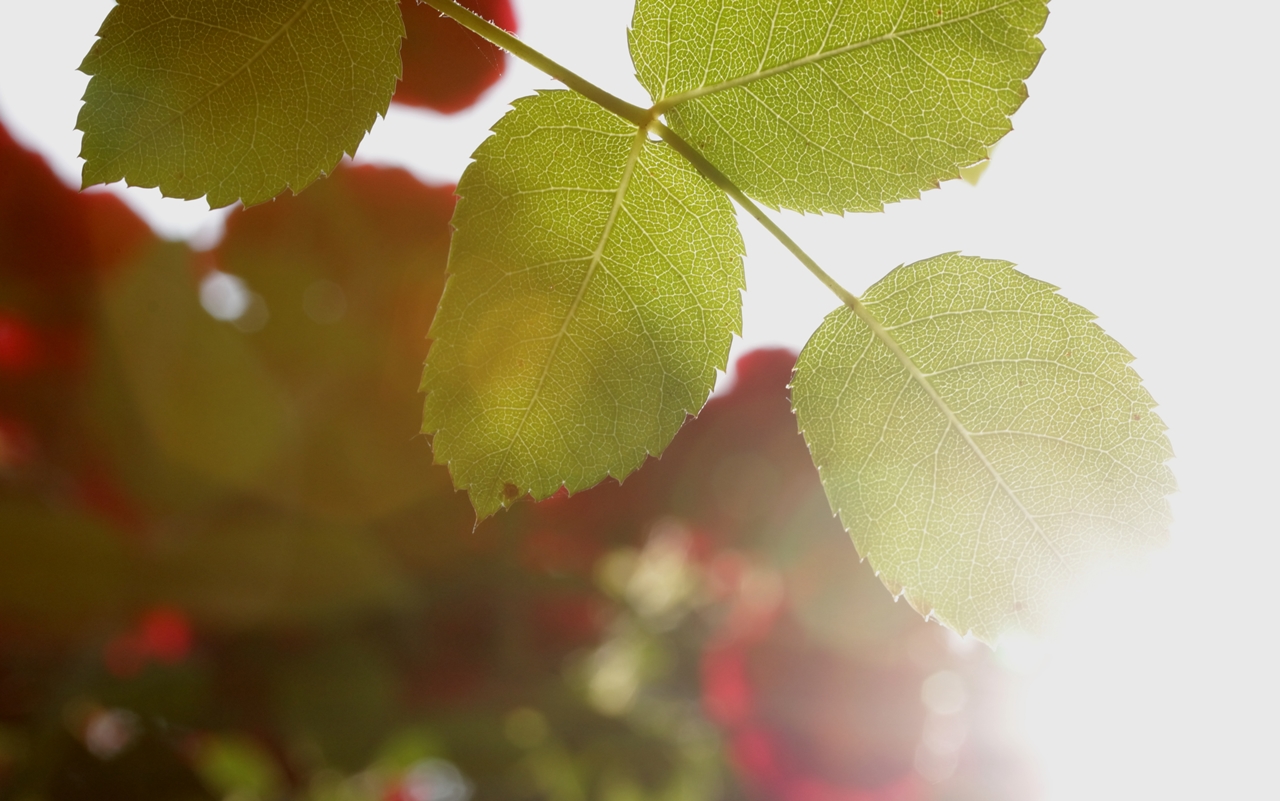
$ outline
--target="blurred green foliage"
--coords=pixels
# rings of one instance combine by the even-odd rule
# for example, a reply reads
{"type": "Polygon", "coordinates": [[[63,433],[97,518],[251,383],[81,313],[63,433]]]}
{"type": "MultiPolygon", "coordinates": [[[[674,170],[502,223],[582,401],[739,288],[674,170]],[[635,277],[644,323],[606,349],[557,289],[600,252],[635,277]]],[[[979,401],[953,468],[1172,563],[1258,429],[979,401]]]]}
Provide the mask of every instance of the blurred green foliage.
{"type": "MultiPolygon", "coordinates": [[[[626,481],[537,504],[522,503],[481,525],[417,431],[421,399],[414,392],[443,278],[453,188],[426,186],[402,171],[345,166],[301,195],[231,214],[224,239],[208,252],[161,240],[111,195],[74,193],[0,128],[0,799],[423,801],[507,799],[902,801],[1027,799],[1030,776],[998,723],[1004,676],[986,651],[971,649],[887,598],[831,515],[785,396],[794,354],[762,351],[739,361],[732,386],[683,429],[667,452],[626,481]],[[960,676],[970,696],[963,710],[940,716],[921,701],[922,684],[940,671],[960,676]]],[[[439,104],[463,104],[495,76],[485,58],[457,76],[470,93],[441,89],[439,104]]],[[[406,15],[409,32],[435,23],[406,15]]],[[[476,49],[466,37],[446,46],[476,49]]]]}

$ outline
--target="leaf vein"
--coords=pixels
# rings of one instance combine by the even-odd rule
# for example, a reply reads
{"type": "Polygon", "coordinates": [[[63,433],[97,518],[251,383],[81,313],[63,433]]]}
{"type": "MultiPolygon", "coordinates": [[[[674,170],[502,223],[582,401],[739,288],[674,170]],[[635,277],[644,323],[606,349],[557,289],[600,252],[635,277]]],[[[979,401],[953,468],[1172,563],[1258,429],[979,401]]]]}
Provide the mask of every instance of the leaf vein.
{"type": "Polygon", "coordinates": [[[1065,563],[1065,559],[1014,491],[1007,483],[949,405],[902,347],[861,302],[853,304],[852,310],[872,331],[875,337],[885,345],[929,396],[935,406],[947,420],[950,426],[959,434],[995,481],[1013,502],[1041,540],[1060,562],[1065,563]]]}
{"type": "Polygon", "coordinates": [[[203,95],[170,118],[103,161],[102,170],[109,172],[112,166],[147,141],[155,137],[159,132],[180,121],[195,108],[206,101],[214,94],[225,87],[234,79],[247,70],[265,54],[267,50],[287,32],[307,11],[316,0],[305,0],[300,8],[268,39],[262,42],[262,46],[241,65],[224,79],[213,86],[203,95]]]}
{"type": "MultiPolygon", "coordinates": [[[[959,16],[901,31],[894,29],[887,33],[827,50],[814,53],[768,68],[710,85],[704,84],[708,73],[704,72],[703,85],[695,89],[661,99],[654,107],[660,112],[672,108],[684,102],[722,91],[739,87],[805,66],[872,46],[964,22],[1026,0],[1004,0],[991,6],[959,16]]],[[[711,58],[708,53],[708,71],[711,58]]]]}
{"type": "Polygon", "coordinates": [[[642,149],[648,138],[645,129],[637,129],[614,200],[588,267],[574,299],[557,334],[546,359],[528,406],[519,424],[514,428],[512,436],[497,470],[498,475],[504,470],[512,448],[526,425],[531,412],[540,397],[560,345],[563,341],[600,263],[605,249],[621,209],[642,149]]]}

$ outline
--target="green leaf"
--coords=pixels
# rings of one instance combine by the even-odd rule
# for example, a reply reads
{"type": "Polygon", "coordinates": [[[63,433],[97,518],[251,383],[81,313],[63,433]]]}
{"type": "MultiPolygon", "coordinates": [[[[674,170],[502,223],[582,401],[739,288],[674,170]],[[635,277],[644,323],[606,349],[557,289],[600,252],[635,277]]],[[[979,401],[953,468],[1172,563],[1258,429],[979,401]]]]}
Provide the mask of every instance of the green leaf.
{"type": "Polygon", "coordinates": [[[676,131],[691,142],[748,194],[770,205],[815,212],[879,211],[884,203],[911,198],[986,157],[988,147],[1011,129],[1008,118],[1027,97],[1023,81],[1034,70],[1043,48],[1036,37],[1047,15],[1045,0],[835,0],[803,3],[789,0],[638,0],[631,35],[631,50],[638,76],[676,131]]]}
{"type": "Polygon", "coordinates": [[[266,201],[289,187],[296,193],[334,168],[344,154],[353,152],[378,115],[386,111],[400,72],[399,45],[404,31],[396,0],[231,0],[178,4],[161,0],[135,0],[117,5],[107,17],[80,69],[91,76],[77,126],[83,132],[84,186],[124,179],[131,185],[160,188],[164,195],[189,199],[207,195],[210,206],[219,207],[240,200],[249,205],[266,201]]]}
{"type": "Polygon", "coordinates": [[[904,594],[915,608],[958,631],[992,641],[1012,627],[1036,630],[1053,607],[1054,596],[1070,578],[1114,556],[1139,552],[1165,540],[1170,516],[1165,497],[1175,486],[1165,462],[1172,455],[1152,399],[1129,366],[1132,356],[1092,322],[1092,314],[1058,295],[1054,287],[1016,272],[1009,263],[948,254],[896,269],[866,292],[859,311],[844,306],[830,314],[802,351],[793,382],[793,404],[830,501],[859,548],[892,592],[904,594]]]}
{"type": "Polygon", "coordinates": [[[540,500],[564,485],[572,493],[610,476],[621,479],[638,467],[648,453],[661,453],[689,414],[701,408],[713,386],[716,369],[725,367],[732,334],[741,328],[742,246],[729,201],[666,146],[575,94],[557,90],[519,100],[476,153],[459,186],[446,288],[429,335],[434,339],[424,373],[424,431],[434,435],[435,460],[449,465],[456,487],[467,489],[481,518],[527,492],[540,500]]]}

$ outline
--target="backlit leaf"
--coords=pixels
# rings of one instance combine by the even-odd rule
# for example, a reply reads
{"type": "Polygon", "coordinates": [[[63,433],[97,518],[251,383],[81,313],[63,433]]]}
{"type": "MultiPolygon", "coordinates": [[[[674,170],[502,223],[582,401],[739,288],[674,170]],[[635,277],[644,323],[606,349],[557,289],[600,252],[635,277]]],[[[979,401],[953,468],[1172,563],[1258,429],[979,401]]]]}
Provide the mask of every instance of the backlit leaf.
{"type": "Polygon", "coordinates": [[[399,50],[403,29],[396,0],[222,0],[180,4],[169,0],[135,0],[114,6],[80,69],[91,76],[77,126],[83,132],[84,185],[126,180],[130,185],[159,187],[165,195],[189,199],[206,195],[214,208],[241,200],[247,205],[262,202],[289,188],[297,192],[334,168],[344,153],[353,153],[378,114],[385,113],[400,72],[399,50]]]}
{"type": "Polygon", "coordinates": [[[556,91],[520,100],[481,147],[460,183],[447,285],[429,335],[434,339],[423,378],[425,397],[424,431],[434,435],[435,460],[449,465],[456,487],[467,489],[481,518],[526,492],[543,499],[564,485],[573,493],[612,475],[620,479],[636,469],[648,453],[661,453],[689,414],[701,408],[727,358],[732,333],[740,329],[743,249],[728,200],[665,145],[576,95],[556,91]]]}
{"type": "Polygon", "coordinates": [[[831,313],[801,352],[793,384],[793,403],[828,496],[859,550],[893,592],[903,593],[914,607],[958,631],[991,641],[1013,626],[1035,630],[1066,580],[1110,556],[1135,553],[1164,541],[1170,518],[1165,497],[1175,486],[1165,462],[1172,455],[1153,401],[1129,366],[1132,356],[1092,321],[1092,314],[1059,296],[1052,286],[1018,273],[1008,263],[948,254],[896,269],[866,292],[860,314],[845,306],[831,313]]]}
{"type": "Polygon", "coordinates": [[[768,204],[805,211],[879,211],[884,203],[913,197],[987,156],[987,147],[1010,130],[1008,118],[1026,98],[1023,81],[1035,67],[1043,49],[1036,36],[1047,14],[1045,0],[831,0],[819,3],[782,0],[638,0],[631,35],[631,51],[639,77],[676,131],[693,143],[747,193],[768,204]]]}

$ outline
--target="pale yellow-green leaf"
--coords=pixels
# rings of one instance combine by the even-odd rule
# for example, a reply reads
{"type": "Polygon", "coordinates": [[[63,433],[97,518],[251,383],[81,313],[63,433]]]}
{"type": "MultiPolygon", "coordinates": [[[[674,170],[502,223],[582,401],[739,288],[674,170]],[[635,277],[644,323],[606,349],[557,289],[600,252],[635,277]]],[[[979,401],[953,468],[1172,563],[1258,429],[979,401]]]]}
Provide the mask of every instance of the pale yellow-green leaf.
{"type": "Polygon", "coordinates": [[[249,205],[266,201],[288,188],[297,192],[334,168],[345,153],[353,153],[378,114],[385,113],[400,72],[399,48],[404,29],[396,0],[124,0],[109,13],[80,69],[91,76],[77,126],[83,133],[84,185],[126,180],[132,186],[158,187],[167,196],[191,199],[207,195],[210,206],[224,206],[239,200],[249,205]]]}
{"type": "Polygon", "coordinates": [[[1043,0],[637,0],[630,50],[640,79],[675,130],[691,142],[750,196],[771,205],[812,212],[877,211],[886,203],[914,197],[986,156],[988,147],[1010,130],[1009,117],[1027,97],[1023,82],[1037,65],[1043,47],[1036,37],[1048,12],[1043,0]]]}
{"type": "Polygon", "coordinates": [[[689,413],[696,413],[706,400],[741,322],[742,245],[728,200],[667,147],[577,95],[556,90],[520,100],[477,151],[459,186],[446,288],[430,332],[433,341],[424,373],[424,431],[432,435],[436,461],[448,464],[456,487],[467,489],[481,518],[527,493],[542,499],[564,486],[573,493],[611,476],[621,479],[666,447],[689,413]]]}
{"type": "Polygon", "coordinates": [[[829,315],[801,352],[793,383],[793,405],[829,498],[860,551],[894,593],[903,593],[914,607],[958,631],[992,641],[1011,628],[1038,629],[1070,579],[1115,556],[1136,554],[1165,540],[1170,517],[1165,497],[1175,486],[1165,462],[1172,455],[1155,404],[1130,366],[1131,355],[1097,326],[1089,312],[1056,294],[1055,287],[1020,274],[1008,263],[949,254],[897,268],[865,293],[860,314],[845,305],[829,315]]]}

